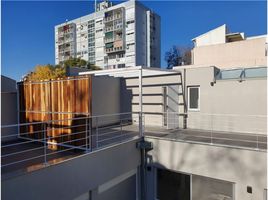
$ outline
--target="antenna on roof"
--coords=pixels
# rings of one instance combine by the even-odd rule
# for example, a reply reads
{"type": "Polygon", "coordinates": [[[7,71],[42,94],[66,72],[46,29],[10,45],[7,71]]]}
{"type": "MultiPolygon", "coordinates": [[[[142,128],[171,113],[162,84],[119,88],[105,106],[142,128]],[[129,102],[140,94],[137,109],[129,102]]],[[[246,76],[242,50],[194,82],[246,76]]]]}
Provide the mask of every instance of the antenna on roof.
{"type": "Polygon", "coordinates": [[[95,0],[95,13],[97,10],[97,0],[95,0]]]}

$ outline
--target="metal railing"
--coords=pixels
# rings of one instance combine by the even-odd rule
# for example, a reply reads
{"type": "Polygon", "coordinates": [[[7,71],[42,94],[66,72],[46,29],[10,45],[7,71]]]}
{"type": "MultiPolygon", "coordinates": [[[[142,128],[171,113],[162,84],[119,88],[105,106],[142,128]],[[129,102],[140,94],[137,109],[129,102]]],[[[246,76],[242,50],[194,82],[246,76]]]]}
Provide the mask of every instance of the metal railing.
{"type": "Polygon", "coordinates": [[[142,122],[140,119],[139,114],[129,113],[122,113],[106,115],[92,116],[88,116],[83,113],[82,115],[75,115],[68,119],[69,114],[65,116],[65,119],[43,121],[1,126],[2,134],[1,133],[2,144],[1,149],[2,153],[1,158],[1,168],[3,173],[29,167],[34,165],[39,166],[44,166],[86,153],[94,152],[97,150],[111,146],[120,144],[129,140],[135,139],[140,137],[138,127],[134,125],[132,129],[126,129],[126,127],[142,122]]]}
{"type": "Polygon", "coordinates": [[[124,142],[146,136],[191,143],[197,143],[211,145],[217,145],[230,147],[251,149],[261,151],[266,151],[267,147],[266,122],[267,116],[247,115],[227,115],[192,113],[188,113],[187,117],[179,113],[172,112],[152,114],[144,113],[130,113],[90,116],[85,113],[60,113],[65,119],[50,120],[39,122],[35,122],[7,125],[1,127],[2,132],[1,137],[2,144],[1,149],[1,168],[3,173],[5,173],[34,166],[42,167],[84,154],[91,153],[107,147],[124,143],[124,142]]]}
{"type": "Polygon", "coordinates": [[[201,143],[203,144],[218,145],[232,147],[243,148],[266,151],[267,147],[267,116],[263,115],[246,115],[224,114],[212,114],[195,112],[191,112],[186,115],[182,115],[181,113],[173,112],[166,112],[168,113],[148,114],[144,113],[143,117],[145,120],[144,131],[146,136],[152,136],[175,140],[187,142],[201,143]]]}

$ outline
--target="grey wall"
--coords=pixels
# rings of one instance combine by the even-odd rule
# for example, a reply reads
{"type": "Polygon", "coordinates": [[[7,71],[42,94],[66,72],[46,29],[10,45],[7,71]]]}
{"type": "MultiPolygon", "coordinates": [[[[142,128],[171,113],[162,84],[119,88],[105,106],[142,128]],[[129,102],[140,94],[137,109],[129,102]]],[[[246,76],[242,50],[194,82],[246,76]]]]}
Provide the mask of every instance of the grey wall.
{"type": "MultiPolygon", "coordinates": [[[[148,153],[148,158],[152,166],[164,168],[178,172],[203,176],[226,181],[234,183],[235,191],[235,200],[263,200],[264,189],[267,188],[267,153],[265,152],[256,151],[241,149],[229,148],[216,146],[196,144],[178,142],[161,139],[157,139],[146,137],[146,140],[153,142],[154,149],[148,153]],[[247,186],[250,186],[254,189],[252,194],[247,193],[247,186]]],[[[148,180],[148,200],[153,198],[154,188],[154,176],[152,175],[153,171],[149,172],[147,171],[149,179],[148,180]]]]}
{"type": "MultiPolygon", "coordinates": [[[[104,115],[109,115],[113,114],[120,113],[121,108],[120,105],[120,78],[115,78],[107,76],[92,76],[92,114],[93,116],[104,115]]],[[[98,125],[104,125],[113,123],[117,122],[120,116],[116,115],[115,116],[103,117],[100,118],[98,125]]]]}
{"type": "Polygon", "coordinates": [[[157,67],[161,68],[161,18],[158,14],[154,13],[153,14],[155,18],[155,30],[151,30],[153,33],[153,38],[151,46],[152,46],[151,53],[152,54],[154,59],[151,60],[151,66],[148,67],[157,67]]]}
{"type": "Polygon", "coordinates": [[[16,92],[16,81],[12,79],[5,76],[1,75],[1,92],[16,92]]]}
{"type": "Polygon", "coordinates": [[[143,65],[141,66],[146,66],[147,61],[146,58],[147,60],[146,54],[147,56],[147,51],[146,44],[147,46],[146,39],[146,8],[143,6],[138,2],[135,5],[135,48],[135,53],[136,57],[135,64],[136,66],[143,65]]]}
{"type": "MultiPolygon", "coordinates": [[[[267,96],[267,79],[265,78],[246,79],[245,81],[241,82],[237,80],[217,80],[213,87],[210,83],[214,81],[214,67],[202,67],[198,68],[185,68],[185,78],[186,87],[191,86],[200,86],[200,111],[192,111],[188,110],[187,128],[192,128],[223,131],[253,133],[266,134],[267,96]]],[[[186,89],[186,100],[188,94],[186,89]]]]}
{"type": "MultiPolygon", "coordinates": [[[[7,77],[1,75],[1,125],[13,125],[17,124],[18,120],[17,95],[16,85],[16,81],[7,77]]],[[[13,136],[11,135],[15,135],[19,132],[16,131],[18,131],[16,126],[9,128],[5,128],[1,127],[1,138],[2,142],[4,142],[16,139],[16,137],[12,137],[13,136]],[[7,136],[11,136],[11,137],[5,137],[7,136]]]]}
{"type": "MultiPolygon", "coordinates": [[[[2,199],[11,200],[21,199],[34,200],[51,199],[49,200],[70,199],[78,199],[84,197],[85,200],[90,190],[94,190],[99,186],[117,177],[130,171],[137,170],[140,164],[140,152],[136,147],[136,142],[139,140],[133,140],[120,145],[115,146],[76,158],[54,165],[19,176],[12,178],[6,179],[2,175],[2,184],[1,189],[2,195],[2,199]]],[[[136,187],[136,182],[132,180],[127,181],[127,185],[118,186],[125,190],[126,193],[132,194],[136,187]]],[[[120,188],[113,188],[117,191],[120,191],[120,188]]]]}
{"type": "MultiPolygon", "coordinates": [[[[92,200],[115,200],[136,200],[136,176],[134,175],[122,181],[114,186],[103,192],[99,193],[96,190],[96,192],[93,196],[92,200]]],[[[94,194],[94,191],[93,192],[94,194]]]]}
{"type": "Polygon", "coordinates": [[[16,124],[18,123],[18,119],[17,98],[17,93],[15,92],[9,92],[11,93],[6,92],[5,93],[1,93],[1,124],[2,126],[7,125],[14,125],[13,127],[7,128],[1,127],[1,141],[4,142],[5,142],[16,139],[16,135],[18,134],[18,130],[16,124]]]}

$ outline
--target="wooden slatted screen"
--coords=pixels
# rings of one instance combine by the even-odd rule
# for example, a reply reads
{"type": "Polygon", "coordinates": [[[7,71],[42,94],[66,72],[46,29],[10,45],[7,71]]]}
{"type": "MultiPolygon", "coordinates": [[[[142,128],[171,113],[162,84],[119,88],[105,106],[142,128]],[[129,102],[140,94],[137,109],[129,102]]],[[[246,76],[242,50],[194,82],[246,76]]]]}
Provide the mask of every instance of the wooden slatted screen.
{"type": "MultiPolygon", "coordinates": [[[[18,83],[19,93],[20,123],[26,123],[43,122],[52,121],[49,123],[40,123],[20,127],[20,132],[21,136],[39,139],[44,137],[43,132],[44,128],[48,139],[49,137],[49,142],[60,143],[64,142],[64,144],[80,146],[85,144],[85,140],[80,138],[85,138],[86,131],[90,126],[89,121],[85,119],[81,119],[92,115],[91,111],[92,81],[91,75],[85,77],[76,77],[53,80],[36,82],[22,82],[18,83]],[[77,140],[72,142],[71,140],[77,140]]],[[[59,147],[56,145],[51,145],[50,148],[54,149],[59,147]]]]}

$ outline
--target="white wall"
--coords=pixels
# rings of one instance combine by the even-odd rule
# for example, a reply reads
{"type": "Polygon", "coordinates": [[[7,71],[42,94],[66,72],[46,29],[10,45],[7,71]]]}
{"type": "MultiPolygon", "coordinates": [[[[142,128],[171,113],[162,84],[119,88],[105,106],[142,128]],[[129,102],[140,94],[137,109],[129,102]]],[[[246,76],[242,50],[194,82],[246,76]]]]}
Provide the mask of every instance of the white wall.
{"type": "Polygon", "coordinates": [[[226,29],[226,25],[225,24],[221,26],[208,32],[201,35],[195,38],[195,41],[196,47],[205,46],[209,45],[220,44],[225,43],[226,39],[226,35],[227,31],[226,29]]]}
{"type": "MultiPolygon", "coordinates": [[[[189,86],[200,86],[200,111],[188,111],[187,127],[201,129],[219,131],[223,131],[266,134],[267,118],[267,78],[249,78],[244,81],[240,82],[237,80],[217,80],[213,87],[210,83],[214,81],[214,67],[189,68],[185,67],[185,78],[186,88],[189,86]]],[[[186,100],[188,94],[186,89],[186,100]]]]}
{"type": "MultiPolygon", "coordinates": [[[[153,143],[154,149],[148,153],[148,160],[150,160],[150,164],[153,166],[159,167],[181,173],[193,174],[212,178],[226,181],[234,183],[234,190],[235,200],[263,200],[264,189],[267,188],[267,153],[258,151],[213,146],[211,145],[206,145],[186,143],[146,137],[146,140],[153,143]],[[247,186],[250,186],[254,189],[252,194],[247,193],[247,186]]],[[[153,186],[152,179],[148,181],[148,189],[150,192],[148,200],[151,199],[154,191],[153,186]]]]}

